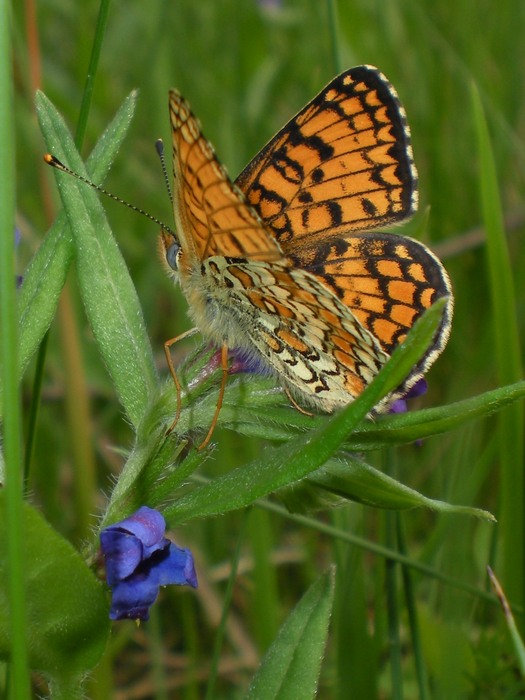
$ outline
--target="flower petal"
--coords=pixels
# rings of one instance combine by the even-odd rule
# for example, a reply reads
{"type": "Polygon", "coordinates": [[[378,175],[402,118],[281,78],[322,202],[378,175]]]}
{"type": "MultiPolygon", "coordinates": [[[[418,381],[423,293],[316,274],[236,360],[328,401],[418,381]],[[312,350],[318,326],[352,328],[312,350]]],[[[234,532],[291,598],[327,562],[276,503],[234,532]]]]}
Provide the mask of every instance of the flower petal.
{"type": "Polygon", "coordinates": [[[112,590],[112,599],[110,613],[110,619],[116,620],[121,619],[136,619],[145,620],[149,619],[149,608],[156,600],[159,590],[159,584],[156,576],[151,577],[147,574],[136,574],[128,580],[119,582],[112,590]]]}
{"type": "Polygon", "coordinates": [[[184,585],[189,585],[196,588],[198,584],[195,569],[193,557],[190,550],[185,548],[181,548],[170,542],[168,556],[159,556],[158,561],[155,565],[159,581],[159,585],[167,585],[171,584],[184,585]]]}
{"type": "Polygon", "coordinates": [[[164,536],[165,528],[164,518],[159,512],[147,507],[142,507],[127,519],[106,528],[100,533],[101,547],[106,563],[106,576],[108,584],[112,590],[111,619],[138,619],[147,620],[149,616],[149,608],[156,599],[160,586],[171,584],[197,586],[197,579],[192,555],[189,550],[178,547],[164,536]]]}
{"type": "Polygon", "coordinates": [[[107,529],[118,528],[119,530],[128,532],[136,536],[146,547],[150,547],[163,541],[165,530],[165,521],[161,513],[146,506],[142,506],[131,516],[107,528],[107,529]]]}
{"type": "Polygon", "coordinates": [[[392,402],[388,410],[389,413],[403,413],[408,411],[407,399],[415,398],[426,393],[428,389],[428,385],[425,378],[421,377],[406,393],[403,397],[392,402]]]}
{"type": "Polygon", "coordinates": [[[137,568],[143,559],[143,546],[139,539],[132,535],[108,528],[100,534],[101,548],[104,555],[106,567],[106,579],[109,586],[112,587],[118,582],[130,576],[137,568]]]}

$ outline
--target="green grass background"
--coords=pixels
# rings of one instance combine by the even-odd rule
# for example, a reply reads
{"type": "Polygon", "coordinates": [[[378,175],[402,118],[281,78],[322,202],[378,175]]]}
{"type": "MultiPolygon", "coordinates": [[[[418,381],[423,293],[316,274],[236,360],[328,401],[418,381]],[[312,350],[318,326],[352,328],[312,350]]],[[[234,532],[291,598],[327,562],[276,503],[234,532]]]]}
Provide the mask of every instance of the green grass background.
{"type": "MultiPolygon", "coordinates": [[[[507,337],[514,321],[523,340],[525,320],[524,149],[525,4],[510,0],[502,7],[486,0],[448,2],[385,0],[265,2],[222,0],[111,3],[82,151],[86,156],[130,90],[141,91],[131,130],[105,184],[112,191],[170,223],[172,215],[153,144],[160,135],[168,144],[167,90],[176,86],[190,101],[223,162],[234,177],[276,130],[339,71],[362,62],[377,65],[395,85],[408,114],[420,180],[421,211],[403,231],[422,239],[439,253],[451,274],[457,307],[449,346],[428,377],[430,388],[420,405],[448,403],[520,378],[519,358],[507,337]],[[471,92],[476,84],[488,122],[501,205],[487,182],[491,167],[482,149],[471,92]],[[497,234],[499,211],[504,217],[511,268],[510,278],[497,234]],[[511,299],[502,295],[512,277],[511,299]]],[[[499,525],[419,509],[395,515],[352,504],[318,518],[372,542],[404,548],[411,558],[434,568],[446,580],[411,572],[409,588],[416,608],[405,604],[406,580],[381,557],[318,532],[315,527],[260,510],[190,524],[175,535],[196,553],[201,586],[195,594],[167,590],[148,625],[118,624],[88,692],[92,698],[202,698],[233,553],[242,537],[241,557],[219,665],[214,698],[241,698],[258,661],[285,617],[312,580],[332,562],[337,562],[336,603],[319,692],[319,698],[519,698],[525,690],[500,609],[464,587],[487,591],[486,564],[491,563],[513,603],[524,609],[523,421],[519,410],[512,409],[416,445],[377,455],[377,464],[429,497],[491,509],[499,525]],[[419,636],[409,634],[409,616],[416,610],[419,636]]],[[[85,319],[72,270],[49,339],[29,492],[54,527],[79,545],[87,538],[122,462],[120,451],[132,439],[85,319]]],[[[43,145],[32,106],[36,87],[43,89],[74,130],[79,114],[99,7],[96,2],[52,2],[14,4],[12,23],[16,159],[17,223],[23,238],[17,252],[20,274],[40,243],[59,206],[54,180],[42,161],[43,145]]],[[[156,253],[156,226],[111,201],[104,204],[135,283],[159,365],[164,372],[163,342],[188,327],[185,301],[164,274],[156,253]]],[[[224,431],[214,435],[218,447],[203,469],[211,478],[258,455],[263,445],[224,431]]],[[[35,366],[33,362],[24,380],[23,406],[26,432],[35,366]]]]}

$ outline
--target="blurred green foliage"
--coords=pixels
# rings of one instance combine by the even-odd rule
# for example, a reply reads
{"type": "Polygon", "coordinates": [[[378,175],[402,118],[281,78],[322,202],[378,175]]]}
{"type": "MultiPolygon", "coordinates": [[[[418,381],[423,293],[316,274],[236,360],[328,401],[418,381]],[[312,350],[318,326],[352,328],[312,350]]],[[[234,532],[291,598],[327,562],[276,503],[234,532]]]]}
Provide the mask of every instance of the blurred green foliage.
{"type": "MultiPolygon", "coordinates": [[[[501,319],[494,314],[480,199],[480,163],[471,95],[472,81],[477,85],[488,122],[514,280],[515,310],[521,340],[525,324],[524,181],[525,169],[523,88],[525,4],[509,0],[505,11],[488,0],[448,3],[356,0],[337,4],[335,48],[328,3],[304,1],[154,0],[148,3],[112,3],[104,39],[83,150],[86,156],[131,89],[140,90],[135,120],[104,185],[170,224],[172,215],[153,143],[160,135],[169,144],[167,90],[176,86],[190,101],[223,162],[234,177],[265,142],[339,70],[362,63],[376,64],[395,85],[409,117],[420,180],[421,212],[400,231],[422,239],[440,254],[450,273],[456,294],[456,310],[450,344],[428,376],[430,391],[417,405],[432,406],[459,400],[497,386],[499,373],[495,349],[501,319]]],[[[338,564],[331,643],[321,679],[319,698],[468,698],[517,698],[524,694],[498,607],[447,582],[418,573],[411,575],[421,634],[417,646],[409,633],[400,578],[398,591],[403,689],[388,663],[390,633],[385,600],[385,558],[365,553],[362,548],[279,516],[264,517],[254,510],[249,515],[258,525],[245,525],[240,513],[192,523],[176,535],[197,554],[201,587],[196,595],[166,591],[158,617],[149,626],[119,625],[88,694],[94,698],[201,698],[233,552],[239,537],[245,537],[220,661],[216,698],[242,698],[259,659],[283,620],[314,578],[334,560],[338,564]],[[426,670],[422,677],[417,668],[419,654],[426,670]]],[[[37,436],[28,489],[49,522],[72,542],[83,544],[93,523],[78,504],[86,487],[93,494],[87,514],[100,514],[131,437],[80,302],[74,268],[49,337],[37,436]]],[[[41,87],[73,127],[78,119],[98,9],[97,2],[71,3],[53,0],[37,5],[32,18],[30,3],[13,6],[18,213],[20,273],[39,245],[59,206],[53,178],[42,163],[43,143],[35,120],[34,91],[41,87]]],[[[501,448],[497,418],[492,417],[377,457],[375,465],[431,498],[487,508],[503,521],[508,504],[500,489],[501,448]]],[[[486,522],[419,509],[400,515],[408,556],[465,585],[485,591],[487,562],[497,571],[505,545],[498,528],[486,522]]],[[[136,286],[159,371],[165,373],[162,343],[188,327],[185,301],[164,274],[157,255],[155,226],[113,202],[103,202],[136,286]]],[[[321,518],[339,529],[390,546],[391,523],[381,511],[350,504],[321,518]]],[[[215,449],[202,469],[213,478],[258,456],[265,443],[218,430],[215,449]]],[[[522,556],[517,556],[515,572],[506,568],[503,584],[513,590],[524,577],[522,556]]],[[[27,416],[32,393],[33,362],[24,380],[24,408],[27,416]]],[[[515,483],[522,484],[523,454],[514,453],[515,483]]]]}

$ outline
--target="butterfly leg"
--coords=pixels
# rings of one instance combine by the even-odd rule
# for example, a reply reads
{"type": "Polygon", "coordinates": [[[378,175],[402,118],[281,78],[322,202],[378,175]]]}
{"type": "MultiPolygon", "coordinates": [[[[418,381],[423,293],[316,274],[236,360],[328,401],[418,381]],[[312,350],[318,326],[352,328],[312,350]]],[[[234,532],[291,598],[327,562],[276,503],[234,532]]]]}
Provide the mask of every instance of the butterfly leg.
{"type": "Polygon", "coordinates": [[[228,346],[223,343],[221,350],[221,365],[222,375],[220,388],[214,415],[212,421],[211,425],[205,438],[198,449],[201,450],[205,448],[209,442],[216,426],[222,405],[229,371],[228,364],[228,346]]]}
{"type": "Polygon", "coordinates": [[[176,415],[170,427],[167,432],[169,434],[175,427],[179,419],[181,411],[181,397],[182,389],[173,362],[170,351],[172,346],[178,342],[189,337],[190,337],[198,332],[198,328],[193,328],[169,340],[164,343],[164,349],[168,367],[176,389],[177,402],[176,415]]]}
{"type": "Polygon", "coordinates": [[[284,390],[287,396],[287,397],[294,408],[302,414],[306,416],[312,417],[314,414],[301,407],[295,400],[287,387],[284,387],[284,390]]]}

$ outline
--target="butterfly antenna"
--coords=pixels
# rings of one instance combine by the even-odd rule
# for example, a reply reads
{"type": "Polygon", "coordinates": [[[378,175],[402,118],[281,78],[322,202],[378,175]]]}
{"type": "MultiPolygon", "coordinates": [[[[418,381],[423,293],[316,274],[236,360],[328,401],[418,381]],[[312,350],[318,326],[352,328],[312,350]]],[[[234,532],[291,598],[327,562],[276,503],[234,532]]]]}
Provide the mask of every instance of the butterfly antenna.
{"type": "Polygon", "coordinates": [[[44,161],[49,165],[57,169],[74,177],[78,180],[88,185],[100,193],[119,203],[124,205],[135,212],[145,217],[159,226],[162,230],[176,238],[176,235],[173,230],[159,219],[140,208],[132,204],[108,191],[101,186],[94,183],[90,180],[80,175],[66,166],[57,158],[51,154],[48,153],[44,155],[44,161]]]}
{"type": "Polygon", "coordinates": [[[164,147],[162,139],[158,139],[155,143],[155,147],[157,151],[158,155],[160,161],[166,187],[170,201],[173,206],[173,197],[170,185],[169,177],[166,165],[164,147]]]}

